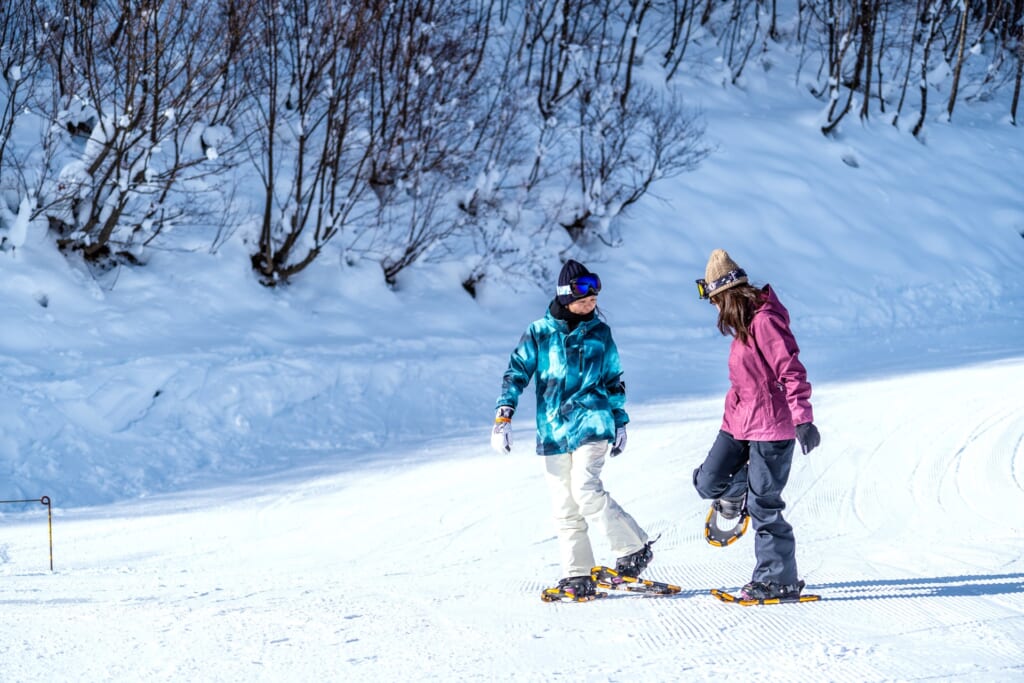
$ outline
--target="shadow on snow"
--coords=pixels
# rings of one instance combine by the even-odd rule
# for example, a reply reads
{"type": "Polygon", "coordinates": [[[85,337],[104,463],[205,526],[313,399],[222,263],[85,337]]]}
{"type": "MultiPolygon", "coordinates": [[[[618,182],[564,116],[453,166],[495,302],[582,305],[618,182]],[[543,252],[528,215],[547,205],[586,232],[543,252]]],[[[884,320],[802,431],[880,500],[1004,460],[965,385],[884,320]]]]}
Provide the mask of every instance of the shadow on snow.
{"type": "Polygon", "coordinates": [[[922,578],[890,579],[829,583],[808,585],[805,590],[813,593],[822,592],[822,600],[860,600],[916,598],[927,597],[972,597],[1024,593],[1024,572],[1011,574],[969,575],[922,578]],[[848,595],[831,595],[838,592],[848,595]]]}

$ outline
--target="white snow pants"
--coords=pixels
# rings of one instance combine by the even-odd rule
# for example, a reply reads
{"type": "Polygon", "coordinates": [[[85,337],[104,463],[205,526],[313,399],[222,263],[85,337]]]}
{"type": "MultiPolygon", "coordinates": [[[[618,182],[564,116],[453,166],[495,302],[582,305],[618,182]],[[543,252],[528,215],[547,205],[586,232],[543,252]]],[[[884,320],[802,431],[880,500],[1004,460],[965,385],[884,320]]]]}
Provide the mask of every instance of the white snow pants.
{"type": "Polygon", "coordinates": [[[631,516],[604,490],[600,475],[610,444],[606,442],[592,442],[583,445],[572,453],[544,456],[553,510],[560,546],[563,577],[589,575],[596,562],[588,534],[588,523],[606,536],[615,559],[640,550],[649,538],[631,516]]]}

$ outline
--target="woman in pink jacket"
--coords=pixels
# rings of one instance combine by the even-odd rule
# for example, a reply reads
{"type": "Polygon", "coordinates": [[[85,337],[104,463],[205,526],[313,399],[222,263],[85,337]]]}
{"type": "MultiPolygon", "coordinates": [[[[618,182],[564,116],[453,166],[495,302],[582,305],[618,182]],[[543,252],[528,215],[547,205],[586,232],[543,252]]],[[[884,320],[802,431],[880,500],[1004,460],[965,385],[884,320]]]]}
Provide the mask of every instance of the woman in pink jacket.
{"type": "Polygon", "coordinates": [[[820,443],[820,436],[812,421],[811,390],[794,336],[790,330],[788,313],[769,286],[758,289],[749,284],[746,273],[722,249],[711,252],[704,279],[697,281],[700,296],[717,307],[719,332],[733,337],[728,364],[731,387],[727,393],[722,427],[703,464],[694,471],[693,484],[702,498],[714,500],[713,506],[721,518],[736,520],[745,509],[754,526],[756,563],[751,580],[741,591],[745,599],[798,598],[805,583],[798,578],[793,530],[782,514],[785,504],[780,494],[788,481],[796,439],[805,455],[820,443]]]}

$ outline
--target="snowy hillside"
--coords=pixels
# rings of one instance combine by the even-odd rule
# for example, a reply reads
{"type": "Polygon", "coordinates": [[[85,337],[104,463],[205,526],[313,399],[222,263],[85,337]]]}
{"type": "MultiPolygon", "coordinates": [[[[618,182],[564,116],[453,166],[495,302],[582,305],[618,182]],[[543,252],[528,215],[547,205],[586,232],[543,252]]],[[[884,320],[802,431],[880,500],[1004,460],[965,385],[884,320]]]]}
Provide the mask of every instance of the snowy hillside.
{"type": "MultiPolygon", "coordinates": [[[[484,283],[476,301],[462,291],[457,265],[415,268],[390,291],[373,265],[348,266],[327,258],[291,288],[270,291],[254,282],[243,245],[231,242],[216,254],[159,251],[145,268],[121,268],[98,281],[54,251],[46,235],[35,231],[24,248],[0,253],[2,314],[0,400],[6,407],[0,437],[0,464],[12,471],[11,497],[33,497],[43,491],[64,505],[94,504],[357,457],[367,450],[486,428],[507,355],[528,323],[541,314],[551,294],[524,282],[519,290],[484,283]]],[[[709,310],[692,293],[711,249],[724,246],[757,282],[771,282],[790,310],[805,355],[818,381],[890,371],[908,361],[920,368],[1020,351],[1024,292],[1024,197],[1015,181],[1024,165],[1024,145],[1019,130],[979,112],[955,128],[936,121],[927,146],[895,128],[875,123],[831,141],[797,115],[806,104],[765,81],[756,96],[706,88],[701,104],[716,151],[697,171],[665,184],[622,223],[623,247],[579,254],[607,283],[600,303],[621,347],[632,402],[718,393],[724,385],[726,340],[717,333],[709,310]]]]}
{"type": "Polygon", "coordinates": [[[650,576],[683,586],[676,598],[623,597],[585,605],[542,605],[539,590],[560,578],[540,460],[532,452],[532,405],[515,417],[516,449],[507,457],[494,456],[486,443],[501,375],[520,333],[543,311],[553,291],[484,282],[475,301],[462,290],[459,265],[417,265],[388,289],[376,268],[324,257],[290,287],[270,291],[254,281],[245,246],[232,240],[215,254],[170,250],[156,253],[144,268],[122,268],[96,280],[31,224],[20,247],[0,254],[0,500],[53,499],[54,572],[49,571],[45,507],[35,504],[0,505],[0,677],[3,681],[560,680],[1018,680],[1024,678],[1024,399],[1024,137],[993,102],[958,108],[955,124],[930,119],[922,141],[881,121],[849,122],[837,138],[823,138],[804,94],[767,73],[749,75],[741,90],[698,79],[681,83],[703,114],[715,152],[694,172],[662,183],[620,222],[623,245],[576,254],[606,283],[599,302],[622,353],[631,417],[628,450],[604,469],[607,488],[659,540],[650,576]],[[757,283],[770,282],[789,309],[811,382],[822,447],[797,461],[786,494],[802,577],[823,602],[751,610],[715,602],[706,589],[743,585],[752,564],[752,539],[718,550],[701,540],[706,507],[691,489],[690,472],[703,458],[720,424],[728,345],[692,286],[713,247],[725,248],[757,283]]]}

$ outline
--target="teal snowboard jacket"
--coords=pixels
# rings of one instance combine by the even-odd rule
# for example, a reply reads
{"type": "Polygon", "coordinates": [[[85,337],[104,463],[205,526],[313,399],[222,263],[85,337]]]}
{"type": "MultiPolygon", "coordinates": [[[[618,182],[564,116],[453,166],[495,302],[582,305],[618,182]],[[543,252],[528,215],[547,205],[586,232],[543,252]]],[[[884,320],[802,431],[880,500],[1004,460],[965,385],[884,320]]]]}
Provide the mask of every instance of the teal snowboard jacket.
{"type": "Polygon", "coordinates": [[[568,323],[553,316],[549,310],[544,317],[532,323],[511,355],[509,366],[503,377],[502,392],[495,405],[517,407],[520,395],[534,378],[537,400],[537,454],[548,455],[572,452],[585,443],[614,440],[615,430],[630,421],[624,407],[626,400],[619,355],[608,325],[595,317],[581,322],[570,332],[568,323]]]}

